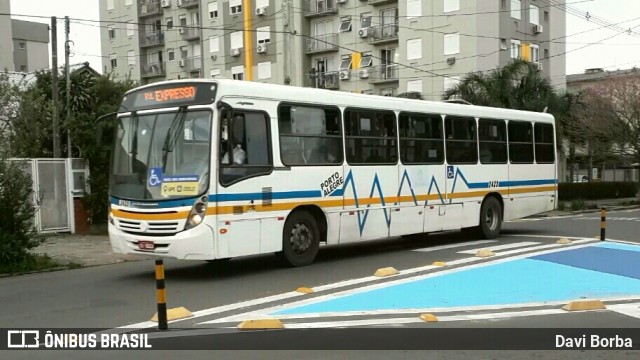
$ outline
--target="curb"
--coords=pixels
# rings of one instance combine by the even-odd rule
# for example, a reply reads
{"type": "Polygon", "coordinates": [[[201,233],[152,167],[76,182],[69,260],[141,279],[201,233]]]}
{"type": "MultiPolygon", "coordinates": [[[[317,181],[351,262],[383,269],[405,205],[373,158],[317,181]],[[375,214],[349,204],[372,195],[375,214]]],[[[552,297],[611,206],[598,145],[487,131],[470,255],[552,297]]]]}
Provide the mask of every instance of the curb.
{"type": "MultiPolygon", "coordinates": [[[[590,209],[571,211],[563,211],[563,214],[554,215],[544,214],[539,214],[530,216],[527,218],[539,218],[554,217],[558,217],[569,216],[577,214],[596,213],[600,212],[602,206],[600,206],[596,209],[590,209]]],[[[609,206],[604,205],[608,211],[626,210],[633,209],[640,209],[640,205],[613,206],[607,207],[609,206]]]]}
{"type": "Polygon", "coordinates": [[[73,268],[69,266],[59,266],[61,267],[56,267],[39,270],[24,272],[8,273],[4,273],[0,274],[0,278],[4,278],[17,276],[35,274],[60,271],[83,268],[86,266],[82,266],[75,268],[76,267],[73,268]]]}

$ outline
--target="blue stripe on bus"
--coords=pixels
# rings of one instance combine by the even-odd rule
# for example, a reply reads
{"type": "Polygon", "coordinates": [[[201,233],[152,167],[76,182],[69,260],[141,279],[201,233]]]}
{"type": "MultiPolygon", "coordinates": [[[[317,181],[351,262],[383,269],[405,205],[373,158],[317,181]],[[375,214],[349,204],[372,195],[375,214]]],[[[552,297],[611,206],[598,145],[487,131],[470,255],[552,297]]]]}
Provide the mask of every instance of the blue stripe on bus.
{"type": "MultiPolygon", "coordinates": [[[[146,201],[125,200],[130,204],[126,206],[129,206],[134,208],[145,209],[170,208],[186,206],[193,206],[196,198],[188,198],[190,199],[168,200],[156,200],[145,202],[146,201]]],[[[110,203],[114,205],[119,205],[121,199],[112,196],[110,199],[110,203]]]]}
{"type": "MultiPolygon", "coordinates": [[[[209,201],[212,202],[239,201],[246,200],[263,200],[263,195],[262,191],[257,193],[239,193],[225,194],[209,195],[209,201]]],[[[276,200],[300,198],[318,198],[322,197],[322,192],[319,190],[304,190],[302,191],[295,191],[273,192],[271,194],[271,199],[276,200]]]]}

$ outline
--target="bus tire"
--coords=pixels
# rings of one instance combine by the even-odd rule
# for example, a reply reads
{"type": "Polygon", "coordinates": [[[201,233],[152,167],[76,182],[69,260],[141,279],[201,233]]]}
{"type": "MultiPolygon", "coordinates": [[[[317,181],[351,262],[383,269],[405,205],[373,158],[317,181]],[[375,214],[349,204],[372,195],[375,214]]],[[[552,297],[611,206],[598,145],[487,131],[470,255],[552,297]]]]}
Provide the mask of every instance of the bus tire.
{"type": "Polygon", "coordinates": [[[495,197],[491,196],[483,200],[480,213],[480,222],[479,229],[480,236],[486,239],[494,239],[499,235],[502,223],[502,211],[500,203],[495,197]]]}
{"type": "Polygon", "coordinates": [[[290,215],[285,224],[283,232],[283,247],[278,256],[285,265],[296,267],[309,265],[313,262],[319,250],[320,234],[319,228],[315,219],[311,214],[305,211],[297,211],[290,215]]]}

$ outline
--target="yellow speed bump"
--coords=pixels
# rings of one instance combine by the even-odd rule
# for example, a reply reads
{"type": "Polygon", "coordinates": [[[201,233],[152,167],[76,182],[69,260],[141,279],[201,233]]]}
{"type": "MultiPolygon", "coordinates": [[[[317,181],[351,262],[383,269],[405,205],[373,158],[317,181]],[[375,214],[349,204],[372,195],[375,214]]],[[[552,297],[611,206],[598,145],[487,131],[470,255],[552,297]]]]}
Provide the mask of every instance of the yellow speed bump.
{"type": "Polygon", "coordinates": [[[311,288],[307,287],[300,287],[295,291],[306,294],[312,293],[315,291],[311,288]]]}
{"type": "Polygon", "coordinates": [[[244,321],[236,327],[240,330],[260,330],[277,329],[281,329],[285,328],[283,323],[278,319],[258,319],[256,320],[248,320],[244,321]]]}
{"type": "Polygon", "coordinates": [[[436,316],[430,313],[420,314],[420,319],[426,322],[437,322],[438,320],[436,316]]]}
{"type": "Polygon", "coordinates": [[[572,241],[569,239],[565,237],[559,239],[555,242],[558,244],[570,244],[572,241]]]}
{"type": "Polygon", "coordinates": [[[374,276],[379,277],[384,277],[398,274],[400,272],[399,271],[392,267],[387,267],[385,268],[381,268],[377,270],[374,274],[374,276]]]}
{"type": "MultiPolygon", "coordinates": [[[[175,320],[192,317],[193,315],[189,310],[183,307],[177,307],[179,308],[175,308],[169,309],[167,311],[167,319],[168,321],[175,320]]],[[[151,319],[151,321],[157,322],[158,320],[158,314],[156,313],[151,319]]]]}
{"type": "Polygon", "coordinates": [[[485,257],[491,257],[496,255],[490,250],[488,249],[482,249],[478,251],[477,252],[475,256],[484,258],[485,257]]]}
{"type": "Polygon", "coordinates": [[[445,266],[447,265],[446,262],[438,261],[435,262],[434,261],[432,265],[435,266],[445,266]]]}
{"type": "Polygon", "coordinates": [[[571,301],[561,309],[568,311],[582,311],[595,310],[606,309],[605,305],[602,301],[598,300],[578,300],[574,301],[571,301]]]}

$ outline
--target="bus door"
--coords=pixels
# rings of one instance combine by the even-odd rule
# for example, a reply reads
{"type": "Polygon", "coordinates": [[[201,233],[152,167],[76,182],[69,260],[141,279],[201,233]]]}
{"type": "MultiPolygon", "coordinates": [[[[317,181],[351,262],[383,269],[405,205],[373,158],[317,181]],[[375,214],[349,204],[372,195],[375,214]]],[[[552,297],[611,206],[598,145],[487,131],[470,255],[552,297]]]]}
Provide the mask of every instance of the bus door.
{"type": "Polygon", "coordinates": [[[217,134],[217,152],[218,172],[216,200],[218,230],[216,256],[220,258],[239,256],[278,251],[281,245],[281,236],[274,236],[274,230],[277,225],[277,218],[267,216],[272,205],[272,182],[267,175],[272,173],[273,165],[271,145],[271,125],[269,115],[263,110],[267,105],[253,100],[238,108],[230,109],[222,107],[217,134]]]}
{"type": "Polygon", "coordinates": [[[343,194],[344,210],[340,215],[340,243],[353,241],[380,238],[389,236],[389,231],[393,216],[391,210],[397,201],[398,181],[397,163],[396,122],[395,114],[391,111],[354,109],[347,108],[344,113],[346,148],[346,159],[344,189],[343,194]]]}

